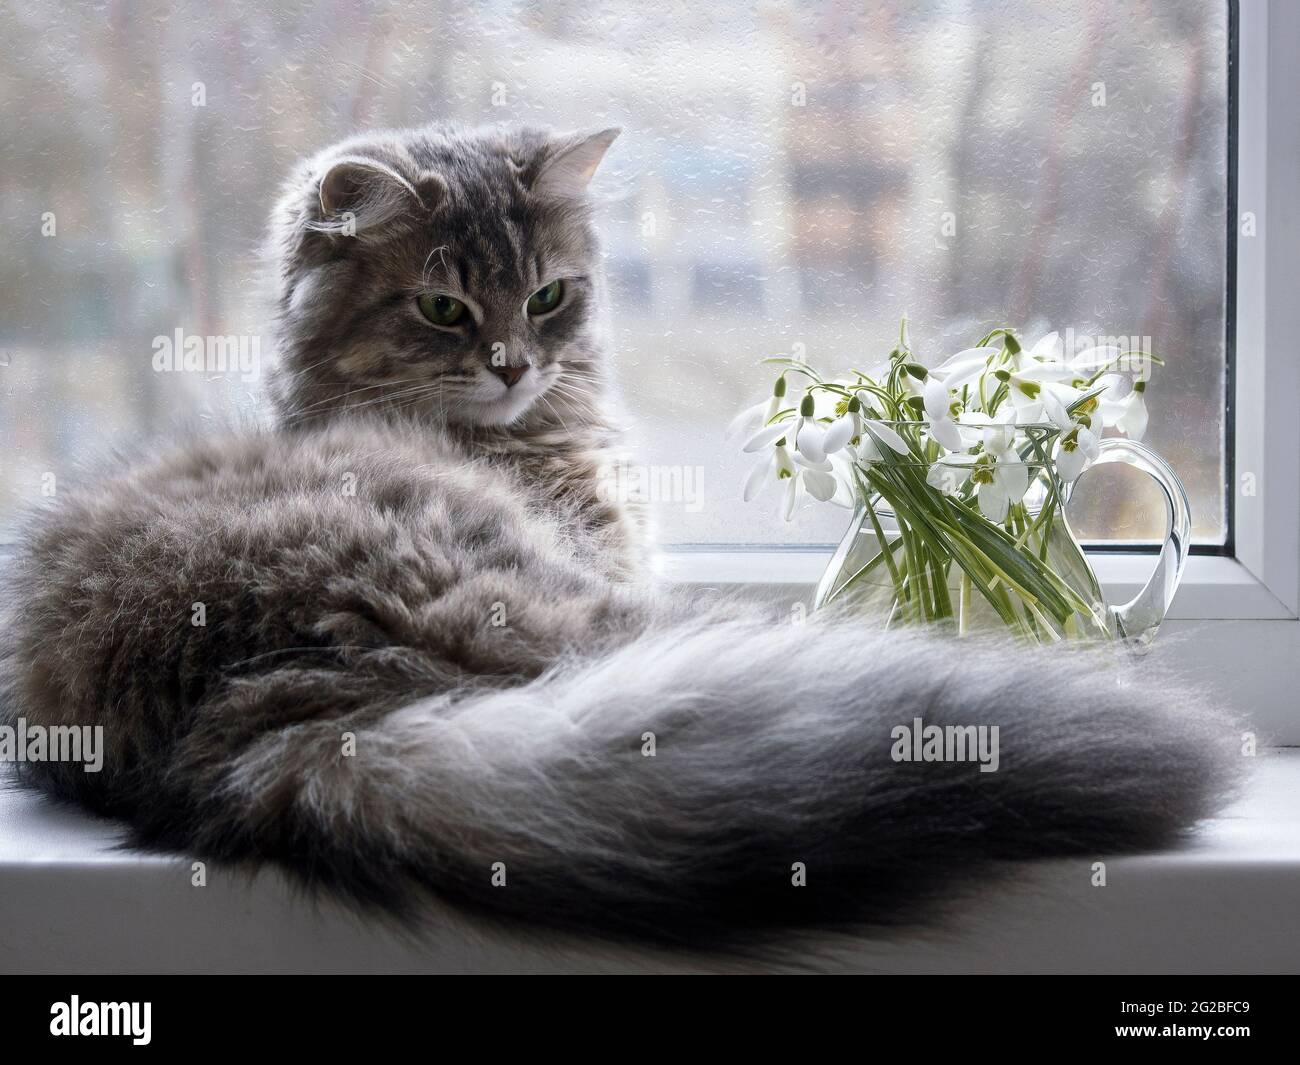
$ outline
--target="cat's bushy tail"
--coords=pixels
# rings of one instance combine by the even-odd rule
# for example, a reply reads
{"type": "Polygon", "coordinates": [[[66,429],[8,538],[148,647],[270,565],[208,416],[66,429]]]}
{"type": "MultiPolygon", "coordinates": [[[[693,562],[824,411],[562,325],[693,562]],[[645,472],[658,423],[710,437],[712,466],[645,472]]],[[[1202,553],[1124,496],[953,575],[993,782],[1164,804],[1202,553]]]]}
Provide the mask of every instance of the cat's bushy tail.
{"type": "MultiPolygon", "coordinates": [[[[313,882],[409,915],[430,895],[485,913],[563,929],[700,947],[743,947],[785,930],[899,923],[998,860],[1076,854],[1095,860],[1123,851],[1161,846],[1216,807],[1235,774],[1228,724],[1135,668],[1100,670],[1097,657],[869,634],[851,623],[778,626],[753,620],[706,620],[654,630],[592,663],[564,665],[525,687],[415,701],[377,715],[355,732],[354,754],[342,754],[338,718],[303,720],[246,745],[210,778],[187,845],[218,856],[276,858],[313,882]],[[979,761],[895,761],[898,726],[997,726],[997,771],[981,771],[979,761]]],[[[300,674],[305,707],[337,698],[337,678],[300,674]]]]}

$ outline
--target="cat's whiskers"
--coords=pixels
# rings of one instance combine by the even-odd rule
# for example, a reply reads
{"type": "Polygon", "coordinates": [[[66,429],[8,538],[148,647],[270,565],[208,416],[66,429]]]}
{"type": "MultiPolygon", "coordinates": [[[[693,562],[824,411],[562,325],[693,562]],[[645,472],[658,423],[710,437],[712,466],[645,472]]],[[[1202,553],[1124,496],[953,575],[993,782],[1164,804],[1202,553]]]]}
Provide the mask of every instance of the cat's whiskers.
{"type": "MultiPolygon", "coordinates": [[[[332,408],[328,411],[320,411],[321,414],[332,413],[336,410],[344,410],[348,412],[352,412],[375,406],[393,403],[398,400],[413,397],[417,398],[422,396],[440,391],[437,382],[427,382],[422,384],[399,390],[366,400],[361,402],[345,404],[338,408],[332,408]]],[[[299,414],[309,414],[308,410],[299,414]]]]}
{"type": "Polygon", "coordinates": [[[554,405],[550,401],[545,392],[538,396],[539,401],[543,402],[559,422],[565,432],[571,434],[571,431],[566,421],[554,405]]]}
{"type": "MultiPolygon", "coordinates": [[[[324,414],[339,409],[353,410],[368,405],[368,403],[355,404],[344,402],[352,395],[380,388],[385,388],[400,384],[411,384],[417,382],[428,384],[427,379],[414,378],[395,381],[387,381],[360,387],[320,400],[302,407],[284,416],[286,421],[303,419],[314,414],[324,414]]],[[[378,397],[377,402],[386,397],[378,397]]],[[[413,387],[422,387],[417,384],[413,387]]]]}
{"type": "Polygon", "coordinates": [[[589,411],[593,411],[598,407],[599,398],[595,393],[580,389],[571,384],[561,382],[552,386],[549,391],[560,397],[564,398],[574,404],[584,407],[589,411]]]}

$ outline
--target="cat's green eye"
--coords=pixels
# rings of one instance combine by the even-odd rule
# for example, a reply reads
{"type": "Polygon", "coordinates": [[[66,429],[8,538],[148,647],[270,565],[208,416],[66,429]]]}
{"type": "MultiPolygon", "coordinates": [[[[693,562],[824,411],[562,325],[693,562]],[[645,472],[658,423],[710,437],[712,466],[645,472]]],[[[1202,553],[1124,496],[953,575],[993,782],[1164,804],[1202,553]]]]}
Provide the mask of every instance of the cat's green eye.
{"type": "Polygon", "coordinates": [[[562,280],[556,280],[534,293],[527,302],[527,313],[531,316],[536,316],[548,313],[558,307],[564,296],[564,286],[562,280]]]}
{"type": "Polygon", "coordinates": [[[417,301],[419,308],[424,316],[433,324],[446,327],[452,326],[460,322],[466,314],[467,308],[463,302],[447,295],[421,295],[417,301]]]}

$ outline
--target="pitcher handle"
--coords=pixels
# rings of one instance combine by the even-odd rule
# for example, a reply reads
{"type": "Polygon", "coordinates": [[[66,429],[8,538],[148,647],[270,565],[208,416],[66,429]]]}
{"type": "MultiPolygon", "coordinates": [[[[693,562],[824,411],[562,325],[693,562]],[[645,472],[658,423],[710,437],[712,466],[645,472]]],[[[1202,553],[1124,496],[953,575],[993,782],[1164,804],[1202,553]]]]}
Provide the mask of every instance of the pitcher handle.
{"type": "Polygon", "coordinates": [[[1167,531],[1153,572],[1140,592],[1124,605],[1106,608],[1118,634],[1139,652],[1147,649],[1165,617],[1177,590],[1190,547],[1191,529],[1190,505],[1183,485],[1170,466],[1152,449],[1138,442],[1124,438],[1110,437],[1100,440],[1100,455],[1089,468],[1110,463],[1124,463],[1148,475],[1160,486],[1166,506],[1167,531]]]}

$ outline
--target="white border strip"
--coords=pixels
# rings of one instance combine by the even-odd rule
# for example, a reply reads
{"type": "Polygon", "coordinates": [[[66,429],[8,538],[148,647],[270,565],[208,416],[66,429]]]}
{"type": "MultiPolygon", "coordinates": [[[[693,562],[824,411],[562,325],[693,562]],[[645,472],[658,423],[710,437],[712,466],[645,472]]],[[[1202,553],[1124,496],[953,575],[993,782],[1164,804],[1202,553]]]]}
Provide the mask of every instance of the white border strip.
{"type": "Polygon", "coordinates": [[[1300,308],[1295,292],[1300,230],[1300,203],[1295,176],[1300,173],[1300,123],[1296,122],[1295,106],[1300,97],[1300,66],[1293,52],[1300,36],[1300,5],[1291,0],[1241,0],[1239,17],[1237,287],[1236,295],[1235,540],[1237,558],[1294,618],[1300,611],[1300,308]],[[1254,237],[1241,234],[1246,213],[1254,216],[1254,237]]]}

